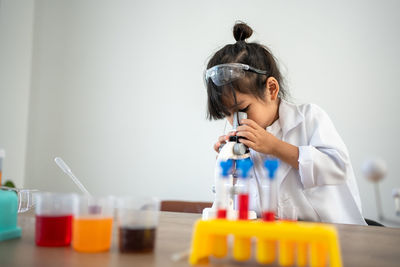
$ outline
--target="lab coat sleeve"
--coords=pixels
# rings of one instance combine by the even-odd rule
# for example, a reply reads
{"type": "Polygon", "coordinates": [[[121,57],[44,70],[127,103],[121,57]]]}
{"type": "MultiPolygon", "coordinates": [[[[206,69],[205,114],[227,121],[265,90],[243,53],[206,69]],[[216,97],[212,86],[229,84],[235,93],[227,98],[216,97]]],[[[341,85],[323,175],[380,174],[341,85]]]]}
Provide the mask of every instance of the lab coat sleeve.
{"type": "Polygon", "coordinates": [[[341,138],[335,128],[328,115],[316,105],[308,105],[304,111],[305,122],[302,129],[307,136],[308,144],[299,146],[299,170],[301,181],[305,189],[323,185],[336,185],[345,183],[346,178],[346,174],[351,168],[347,149],[341,138]]]}

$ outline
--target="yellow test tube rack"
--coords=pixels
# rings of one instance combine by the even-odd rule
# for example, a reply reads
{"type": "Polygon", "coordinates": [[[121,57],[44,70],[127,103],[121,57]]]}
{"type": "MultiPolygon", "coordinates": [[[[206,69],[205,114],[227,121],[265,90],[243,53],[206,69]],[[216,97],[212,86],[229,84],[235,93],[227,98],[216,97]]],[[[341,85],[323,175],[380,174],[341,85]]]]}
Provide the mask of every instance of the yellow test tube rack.
{"type": "Polygon", "coordinates": [[[255,258],[258,263],[263,264],[271,264],[275,262],[277,256],[279,265],[284,266],[304,266],[321,267],[325,266],[336,267],[341,267],[342,263],[337,233],[335,228],[330,225],[320,223],[302,222],[280,221],[269,222],[259,221],[248,221],[244,220],[232,221],[224,219],[216,219],[212,220],[198,220],[195,224],[192,238],[191,251],[189,259],[190,264],[205,264],[209,262],[209,257],[223,258],[228,255],[228,236],[232,235],[234,239],[232,254],[233,258],[237,261],[244,261],[250,259],[251,253],[251,240],[256,240],[256,247],[255,258]]]}

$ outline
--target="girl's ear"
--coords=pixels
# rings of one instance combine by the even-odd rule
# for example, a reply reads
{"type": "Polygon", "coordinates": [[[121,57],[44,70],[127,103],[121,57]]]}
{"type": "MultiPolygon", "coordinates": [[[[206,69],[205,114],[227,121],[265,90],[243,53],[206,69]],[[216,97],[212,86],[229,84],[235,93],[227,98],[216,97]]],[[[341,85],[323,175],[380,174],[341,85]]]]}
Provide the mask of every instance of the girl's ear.
{"type": "Polygon", "coordinates": [[[279,84],[277,80],[273,77],[269,77],[266,82],[266,84],[267,96],[273,101],[277,99],[279,91],[279,84]]]}

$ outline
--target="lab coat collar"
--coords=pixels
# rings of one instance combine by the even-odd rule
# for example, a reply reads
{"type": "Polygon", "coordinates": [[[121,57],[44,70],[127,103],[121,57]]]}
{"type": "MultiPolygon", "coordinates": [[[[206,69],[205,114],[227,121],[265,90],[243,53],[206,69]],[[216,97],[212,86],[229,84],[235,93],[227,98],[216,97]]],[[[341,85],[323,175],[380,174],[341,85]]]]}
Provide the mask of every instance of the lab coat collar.
{"type": "Polygon", "coordinates": [[[297,105],[290,103],[283,99],[280,99],[279,112],[279,119],[282,130],[282,137],[285,138],[286,134],[291,130],[304,121],[304,117],[300,112],[297,105]]]}

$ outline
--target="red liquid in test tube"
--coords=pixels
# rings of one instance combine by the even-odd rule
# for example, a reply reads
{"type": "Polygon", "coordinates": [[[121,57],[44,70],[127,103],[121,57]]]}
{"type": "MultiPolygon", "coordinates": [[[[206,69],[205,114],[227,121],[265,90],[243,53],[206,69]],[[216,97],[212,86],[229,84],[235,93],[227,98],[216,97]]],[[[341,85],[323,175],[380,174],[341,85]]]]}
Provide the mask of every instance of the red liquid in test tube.
{"type": "Polygon", "coordinates": [[[263,221],[274,221],[275,219],[275,212],[271,211],[265,211],[267,212],[263,212],[262,217],[263,221]]]}
{"type": "Polygon", "coordinates": [[[238,219],[241,220],[246,220],[248,219],[249,203],[249,170],[252,168],[253,164],[250,158],[246,158],[246,159],[237,160],[236,163],[236,167],[239,172],[240,176],[240,178],[239,178],[242,182],[242,187],[241,191],[238,196],[238,219]]]}
{"type": "Polygon", "coordinates": [[[227,215],[227,210],[225,209],[218,209],[217,214],[217,218],[220,219],[225,219],[227,215]]]}
{"type": "Polygon", "coordinates": [[[225,161],[221,161],[220,164],[221,170],[221,174],[217,182],[217,190],[216,194],[217,202],[216,200],[217,206],[217,213],[216,215],[217,219],[226,219],[227,217],[228,199],[228,194],[226,186],[226,181],[227,181],[231,171],[231,169],[233,165],[233,161],[231,160],[227,160],[225,161]]]}
{"type": "Polygon", "coordinates": [[[248,218],[249,200],[249,196],[246,192],[246,194],[239,194],[238,199],[239,203],[238,204],[239,208],[239,212],[238,219],[241,220],[247,220],[248,218]]]}
{"type": "Polygon", "coordinates": [[[275,177],[275,173],[279,165],[279,161],[276,159],[266,159],[264,163],[264,165],[268,172],[268,177],[267,177],[265,182],[270,186],[264,188],[269,191],[263,193],[269,193],[264,195],[262,204],[263,208],[262,217],[263,221],[275,221],[275,212],[277,209],[277,182],[275,177]]]}

